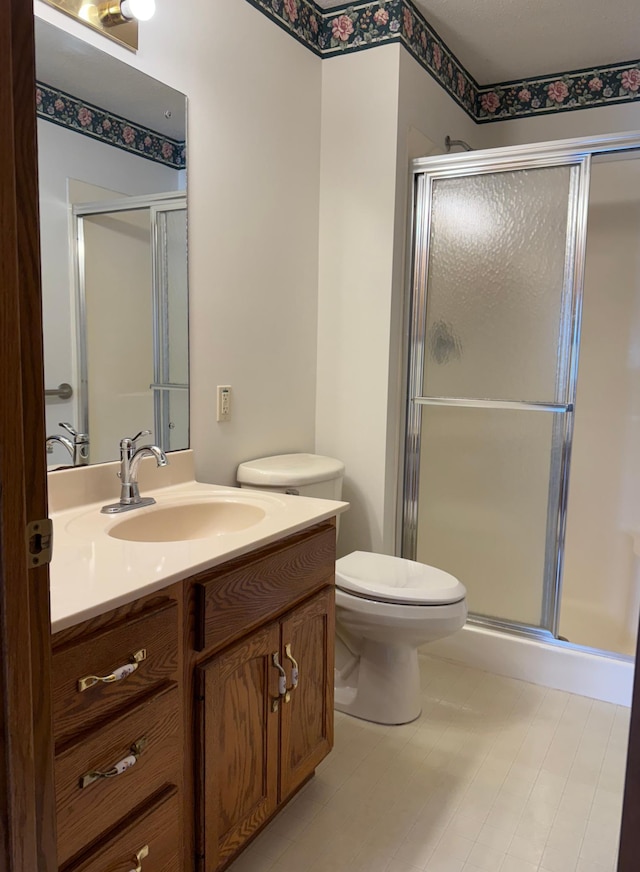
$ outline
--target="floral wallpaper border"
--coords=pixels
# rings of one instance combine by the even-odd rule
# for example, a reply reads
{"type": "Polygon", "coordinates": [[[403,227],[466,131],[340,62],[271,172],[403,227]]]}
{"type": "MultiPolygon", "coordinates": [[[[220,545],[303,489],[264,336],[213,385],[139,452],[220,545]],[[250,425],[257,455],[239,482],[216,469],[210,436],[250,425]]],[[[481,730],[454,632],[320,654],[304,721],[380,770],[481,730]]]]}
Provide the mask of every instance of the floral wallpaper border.
{"type": "Polygon", "coordinates": [[[640,59],[626,63],[562,73],[554,75],[482,87],[478,89],[476,119],[480,123],[519,117],[528,117],[562,111],[569,111],[630,102],[637,99],[640,106],[640,59]]]}
{"type": "MultiPolygon", "coordinates": [[[[478,85],[439,36],[430,26],[424,17],[409,0],[378,0],[333,10],[324,14],[318,42],[323,57],[333,57],[343,52],[369,48],[393,41],[400,41],[414,57],[471,116],[475,118],[476,96],[478,85]]],[[[283,0],[292,4],[296,0],[283,0]]]]}
{"type": "Polygon", "coordinates": [[[186,168],[186,142],[172,139],[68,94],[43,83],[36,82],[36,108],[38,117],[142,157],[178,170],[186,168]]]}
{"type": "Polygon", "coordinates": [[[490,85],[479,85],[410,0],[374,0],[325,10],[312,0],[246,0],[320,57],[333,57],[345,52],[359,51],[392,42],[401,42],[423,67],[476,122],[483,123],[630,102],[640,98],[640,60],[490,85]]]}

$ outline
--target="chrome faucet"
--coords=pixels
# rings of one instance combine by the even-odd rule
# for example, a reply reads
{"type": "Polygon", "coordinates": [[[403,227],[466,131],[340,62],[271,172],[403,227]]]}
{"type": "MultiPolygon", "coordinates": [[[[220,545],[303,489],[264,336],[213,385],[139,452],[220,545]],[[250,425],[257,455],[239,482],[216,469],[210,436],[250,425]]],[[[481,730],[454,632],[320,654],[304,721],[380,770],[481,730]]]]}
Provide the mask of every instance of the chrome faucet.
{"type": "Polygon", "coordinates": [[[89,438],[88,434],[78,433],[71,424],[63,422],[59,422],[59,426],[68,432],[71,438],[60,435],[54,435],[46,438],[46,446],[47,452],[52,452],[54,443],[58,443],[64,446],[72,458],[73,466],[80,466],[87,465],[89,461],[89,438]]]}
{"type": "Polygon", "coordinates": [[[165,467],[169,462],[163,450],[153,444],[137,448],[136,443],[139,438],[151,434],[151,430],[144,430],[131,438],[123,438],[120,442],[120,458],[121,468],[117,474],[121,481],[120,502],[107,505],[100,510],[104,513],[119,513],[154,504],[156,499],[150,497],[142,498],[139,493],[139,488],[137,479],[139,463],[144,456],[154,456],[158,467],[165,467]]]}

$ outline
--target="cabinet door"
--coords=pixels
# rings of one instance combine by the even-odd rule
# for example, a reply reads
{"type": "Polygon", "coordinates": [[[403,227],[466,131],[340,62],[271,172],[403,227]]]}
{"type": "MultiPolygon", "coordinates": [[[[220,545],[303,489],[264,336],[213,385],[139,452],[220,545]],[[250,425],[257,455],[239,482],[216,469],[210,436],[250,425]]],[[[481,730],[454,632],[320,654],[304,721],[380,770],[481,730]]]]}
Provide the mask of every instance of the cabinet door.
{"type": "Polygon", "coordinates": [[[291,689],[289,701],[281,704],[280,800],[285,800],[310,774],[333,747],[334,645],[335,596],[333,588],[327,588],[296,609],[282,623],[282,662],[288,675],[288,686],[292,686],[295,663],[298,670],[298,686],[291,689]]]}
{"type": "Polygon", "coordinates": [[[201,703],[200,763],[197,774],[200,788],[199,805],[199,848],[204,872],[213,872],[227,862],[274,811],[277,803],[278,707],[272,704],[278,697],[278,674],[272,662],[273,655],[279,652],[279,625],[271,624],[218,655],[197,669],[201,703]]]}

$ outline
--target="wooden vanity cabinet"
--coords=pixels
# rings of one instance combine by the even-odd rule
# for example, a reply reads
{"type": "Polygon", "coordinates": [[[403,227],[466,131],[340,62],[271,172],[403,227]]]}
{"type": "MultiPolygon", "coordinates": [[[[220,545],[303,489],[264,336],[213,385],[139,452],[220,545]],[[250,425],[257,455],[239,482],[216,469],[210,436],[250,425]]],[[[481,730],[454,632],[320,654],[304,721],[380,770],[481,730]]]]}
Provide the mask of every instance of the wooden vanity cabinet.
{"type": "Polygon", "coordinates": [[[335,524],[324,522],[53,636],[55,779],[58,825],[59,872],[214,872],[226,866],[306,780],[333,745],[333,685],[335,524]]]}
{"type": "Polygon", "coordinates": [[[183,872],[182,759],[184,720],[182,669],[182,585],[177,585],[52,636],[56,800],[59,868],[65,872],[129,872],[138,868],[143,872],[183,872]]]}
{"type": "Polygon", "coordinates": [[[195,774],[197,823],[196,852],[200,872],[214,872],[225,867],[274,814],[311,775],[333,746],[334,576],[335,552],[335,527],[327,523],[286,541],[276,550],[248,563],[244,574],[241,565],[201,582],[205,586],[216,585],[218,603],[224,589],[231,600],[219,610],[219,627],[205,605],[213,599],[213,591],[200,591],[195,599],[206,609],[197,619],[207,627],[211,638],[228,640],[226,634],[234,596],[254,601],[264,589],[272,608],[266,623],[231,644],[218,645],[217,652],[200,660],[195,668],[197,759],[195,774]]]}

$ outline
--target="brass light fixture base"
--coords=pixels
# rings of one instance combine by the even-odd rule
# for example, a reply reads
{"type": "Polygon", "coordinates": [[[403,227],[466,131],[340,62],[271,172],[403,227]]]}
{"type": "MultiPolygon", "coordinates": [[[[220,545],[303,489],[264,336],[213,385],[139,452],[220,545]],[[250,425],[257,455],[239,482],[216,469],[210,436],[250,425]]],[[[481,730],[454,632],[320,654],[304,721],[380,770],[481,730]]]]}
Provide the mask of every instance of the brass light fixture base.
{"type": "Polygon", "coordinates": [[[44,0],[47,4],[68,15],[83,24],[101,33],[108,38],[134,51],[138,50],[138,20],[127,20],[122,17],[118,0],[77,0],[44,0]]]}

